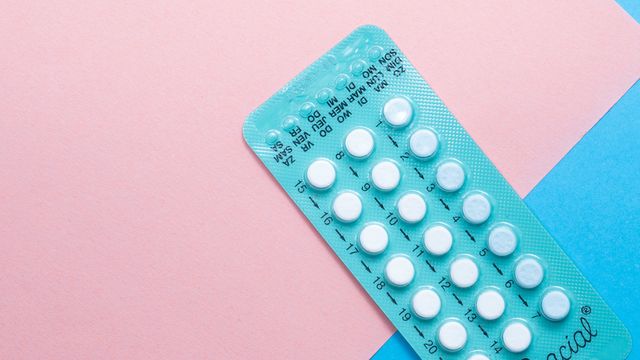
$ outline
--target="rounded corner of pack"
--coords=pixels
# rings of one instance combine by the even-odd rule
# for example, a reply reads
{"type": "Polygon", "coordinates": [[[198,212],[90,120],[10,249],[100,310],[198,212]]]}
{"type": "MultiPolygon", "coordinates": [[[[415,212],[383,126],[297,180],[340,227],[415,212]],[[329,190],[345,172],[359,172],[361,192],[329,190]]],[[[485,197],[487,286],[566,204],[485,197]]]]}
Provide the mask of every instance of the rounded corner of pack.
{"type": "Polygon", "coordinates": [[[388,34],[384,29],[377,25],[368,23],[358,26],[353,32],[354,34],[364,32],[372,32],[381,33],[387,36],[388,36],[388,34]]]}

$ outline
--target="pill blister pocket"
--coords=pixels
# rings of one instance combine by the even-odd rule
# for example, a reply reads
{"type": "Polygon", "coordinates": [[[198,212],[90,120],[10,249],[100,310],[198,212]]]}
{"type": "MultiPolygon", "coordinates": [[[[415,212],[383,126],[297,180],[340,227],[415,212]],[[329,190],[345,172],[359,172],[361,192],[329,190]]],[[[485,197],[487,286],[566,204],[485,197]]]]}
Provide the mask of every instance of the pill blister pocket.
{"type": "Polygon", "coordinates": [[[624,359],[630,350],[631,341],[628,331],[567,257],[388,36],[377,27],[367,26],[357,29],[268,100],[249,116],[244,126],[244,138],[305,215],[422,359],[624,359]]]}

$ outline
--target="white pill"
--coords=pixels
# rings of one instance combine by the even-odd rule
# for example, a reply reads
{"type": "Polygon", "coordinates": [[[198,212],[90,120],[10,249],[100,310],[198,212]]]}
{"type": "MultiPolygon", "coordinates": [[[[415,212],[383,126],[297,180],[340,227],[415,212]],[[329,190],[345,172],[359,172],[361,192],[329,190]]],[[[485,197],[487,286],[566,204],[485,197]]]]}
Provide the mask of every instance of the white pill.
{"type": "Polygon", "coordinates": [[[444,190],[449,192],[453,192],[459,190],[463,185],[465,181],[465,173],[463,167],[458,163],[454,161],[448,161],[439,165],[436,171],[436,181],[440,188],[444,190]]]}
{"type": "Polygon", "coordinates": [[[437,150],[439,142],[437,135],[433,131],[426,129],[422,129],[414,132],[410,137],[409,141],[409,145],[410,149],[414,155],[420,158],[427,158],[432,156],[437,150]]]}
{"type": "Polygon", "coordinates": [[[380,162],[373,167],[371,174],[371,178],[374,186],[380,190],[385,191],[389,191],[394,189],[398,186],[400,179],[400,171],[397,165],[393,162],[384,160],[380,162]]]}
{"type": "Polygon", "coordinates": [[[465,257],[460,257],[452,262],[450,266],[450,276],[453,283],[457,286],[461,288],[467,288],[473,286],[477,282],[479,274],[479,270],[475,262],[471,258],[465,257]]]}
{"type": "Polygon", "coordinates": [[[435,225],[426,229],[423,235],[423,241],[424,245],[428,252],[433,255],[440,256],[446,254],[451,249],[453,240],[453,236],[449,229],[445,226],[441,225],[435,225]]]}
{"type": "Polygon", "coordinates": [[[374,138],[370,132],[361,128],[352,130],[345,139],[345,147],[347,151],[352,157],[359,158],[365,158],[369,156],[372,152],[374,147],[374,138]]]}
{"type": "Polygon", "coordinates": [[[472,354],[471,356],[466,359],[469,360],[489,360],[491,359],[487,356],[483,354],[472,354]]]}
{"type": "Polygon", "coordinates": [[[571,305],[570,301],[568,297],[563,291],[559,290],[552,290],[545,294],[541,302],[541,309],[544,316],[550,320],[555,321],[559,321],[565,318],[568,314],[570,310],[571,305]]]}
{"type": "Polygon", "coordinates": [[[515,233],[512,228],[506,225],[501,225],[493,228],[490,232],[488,238],[488,247],[490,251],[494,254],[498,256],[507,256],[513,253],[517,245],[517,237],[515,233]]]}
{"type": "Polygon", "coordinates": [[[503,315],[505,308],[505,301],[502,295],[498,291],[494,290],[484,290],[478,297],[476,301],[476,310],[479,316],[486,320],[493,320],[497,319],[503,315]]]}
{"type": "Polygon", "coordinates": [[[397,203],[397,208],[399,215],[401,219],[408,223],[416,223],[422,220],[425,216],[427,209],[427,205],[423,197],[415,193],[407,193],[400,197],[397,203]]]}
{"type": "Polygon", "coordinates": [[[367,253],[372,255],[376,255],[381,253],[385,250],[388,245],[389,239],[388,234],[386,230],[382,225],[376,224],[369,224],[360,231],[358,240],[361,248],[367,253]]]}
{"type": "Polygon", "coordinates": [[[311,163],[307,170],[306,175],[306,179],[309,185],[319,190],[329,189],[334,183],[336,178],[336,172],[335,168],[331,162],[325,159],[318,159],[311,163]]]}
{"type": "Polygon", "coordinates": [[[474,224],[480,224],[484,222],[488,219],[491,214],[492,207],[490,202],[486,196],[480,193],[475,193],[468,196],[463,200],[463,204],[462,208],[464,217],[469,223],[474,224]]]}
{"type": "Polygon", "coordinates": [[[419,318],[426,319],[431,319],[438,315],[440,311],[441,307],[441,299],[435,291],[431,289],[422,289],[415,293],[412,299],[411,303],[413,311],[419,318]]]}
{"type": "Polygon", "coordinates": [[[385,276],[389,283],[393,285],[398,287],[402,287],[408,285],[413,279],[415,274],[415,270],[413,264],[407,257],[403,256],[397,256],[390,259],[387,263],[385,267],[385,276]]]}
{"type": "Polygon", "coordinates": [[[467,333],[465,327],[459,322],[454,320],[450,320],[441,325],[437,333],[439,342],[445,350],[453,352],[461,350],[465,345],[467,341],[467,333]]]}
{"type": "Polygon", "coordinates": [[[346,223],[353,222],[359,218],[362,212],[362,203],[359,197],[356,193],[350,191],[346,191],[339,194],[334,200],[332,206],[333,212],[336,217],[341,221],[346,223]]]}
{"type": "Polygon", "coordinates": [[[505,328],[502,334],[502,338],[503,344],[508,351],[515,353],[519,353],[524,351],[530,346],[532,339],[532,335],[530,330],[527,326],[522,323],[518,322],[513,322],[505,328]]]}
{"type": "Polygon", "coordinates": [[[400,97],[396,97],[386,102],[383,108],[383,114],[385,119],[390,125],[398,127],[407,125],[411,120],[413,116],[413,107],[411,103],[406,98],[400,97]]]}
{"type": "Polygon", "coordinates": [[[526,258],[521,260],[516,264],[515,271],[515,280],[518,285],[523,288],[528,289],[534,288],[538,286],[542,281],[544,276],[544,270],[541,264],[536,260],[532,258],[526,258]]]}

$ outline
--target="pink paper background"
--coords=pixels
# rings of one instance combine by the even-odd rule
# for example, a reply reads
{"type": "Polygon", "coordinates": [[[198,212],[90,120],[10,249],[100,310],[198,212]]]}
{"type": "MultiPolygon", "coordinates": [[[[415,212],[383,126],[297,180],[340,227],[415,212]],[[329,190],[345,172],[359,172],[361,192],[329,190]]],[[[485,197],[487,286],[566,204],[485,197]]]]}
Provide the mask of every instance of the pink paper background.
{"type": "Polygon", "coordinates": [[[369,357],[394,330],[241,140],[241,125],[248,113],[358,25],[371,22],[387,30],[520,194],[524,195],[639,77],[640,67],[640,28],[614,1],[519,2],[386,2],[351,4],[345,2],[137,1],[5,1],[0,4],[0,349],[0,358],[96,359],[105,358],[239,358],[354,359],[369,357]]]}

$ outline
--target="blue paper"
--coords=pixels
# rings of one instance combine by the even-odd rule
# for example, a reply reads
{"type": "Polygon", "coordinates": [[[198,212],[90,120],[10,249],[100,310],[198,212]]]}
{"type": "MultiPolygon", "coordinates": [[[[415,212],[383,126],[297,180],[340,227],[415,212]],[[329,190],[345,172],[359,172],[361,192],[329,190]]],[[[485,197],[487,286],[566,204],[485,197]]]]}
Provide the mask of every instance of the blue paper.
{"type": "Polygon", "coordinates": [[[636,0],[617,0],[617,3],[632,16],[635,20],[640,22],[640,1],[636,0]]]}

